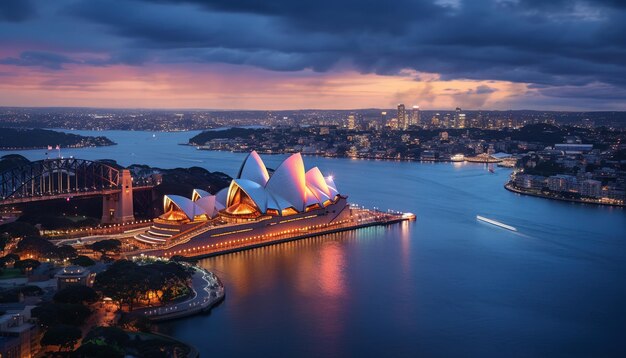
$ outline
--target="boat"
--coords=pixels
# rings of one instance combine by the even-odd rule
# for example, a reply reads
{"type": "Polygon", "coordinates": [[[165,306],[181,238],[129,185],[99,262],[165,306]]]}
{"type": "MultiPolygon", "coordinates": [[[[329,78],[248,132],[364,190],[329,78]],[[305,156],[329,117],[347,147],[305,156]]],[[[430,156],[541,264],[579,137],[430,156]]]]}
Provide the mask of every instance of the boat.
{"type": "Polygon", "coordinates": [[[498,221],[487,218],[477,215],[476,218],[477,220],[491,224],[498,227],[506,229],[512,231],[516,231],[518,230],[514,227],[509,225],[507,225],[498,221]]]}

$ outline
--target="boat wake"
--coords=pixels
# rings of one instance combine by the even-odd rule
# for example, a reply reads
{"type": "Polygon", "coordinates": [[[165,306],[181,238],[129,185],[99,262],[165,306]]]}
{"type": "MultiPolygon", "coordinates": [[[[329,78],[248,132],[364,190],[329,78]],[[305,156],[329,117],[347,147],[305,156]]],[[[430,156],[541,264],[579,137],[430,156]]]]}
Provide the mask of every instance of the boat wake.
{"type": "Polygon", "coordinates": [[[515,227],[502,223],[498,221],[481,216],[477,215],[476,218],[478,220],[501,228],[512,231],[517,232],[517,230],[515,227]]]}

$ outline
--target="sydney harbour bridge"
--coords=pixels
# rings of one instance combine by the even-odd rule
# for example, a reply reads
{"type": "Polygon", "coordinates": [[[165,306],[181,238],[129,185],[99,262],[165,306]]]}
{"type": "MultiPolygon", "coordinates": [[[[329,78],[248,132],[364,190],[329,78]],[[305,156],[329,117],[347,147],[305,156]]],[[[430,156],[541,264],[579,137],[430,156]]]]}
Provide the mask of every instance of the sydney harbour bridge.
{"type": "Polygon", "coordinates": [[[130,171],[104,161],[95,161],[73,158],[57,158],[36,161],[9,169],[0,173],[0,206],[22,204],[34,202],[67,198],[85,198],[103,196],[103,210],[102,221],[110,223],[121,223],[133,221],[133,190],[149,190],[159,183],[151,178],[132,178],[130,171]]]}

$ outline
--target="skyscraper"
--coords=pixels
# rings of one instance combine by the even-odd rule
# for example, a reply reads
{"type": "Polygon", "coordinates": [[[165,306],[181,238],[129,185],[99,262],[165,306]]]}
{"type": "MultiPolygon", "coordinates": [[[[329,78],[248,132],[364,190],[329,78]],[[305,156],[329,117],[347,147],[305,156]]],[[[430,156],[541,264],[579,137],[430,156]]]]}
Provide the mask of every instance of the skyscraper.
{"type": "Polygon", "coordinates": [[[356,126],[356,124],[355,115],[349,115],[348,118],[347,122],[347,126],[349,130],[354,130],[356,126]]]}
{"type": "Polygon", "coordinates": [[[414,105],[411,112],[411,119],[409,125],[410,126],[418,126],[421,124],[420,121],[420,110],[418,105],[414,105]]]}
{"type": "Polygon", "coordinates": [[[452,127],[455,128],[463,128],[461,127],[460,126],[460,117],[461,111],[462,111],[460,107],[456,107],[452,127]]]}
{"type": "Polygon", "coordinates": [[[397,108],[397,114],[398,128],[402,130],[406,130],[408,127],[406,112],[404,104],[399,104],[397,108]]]}

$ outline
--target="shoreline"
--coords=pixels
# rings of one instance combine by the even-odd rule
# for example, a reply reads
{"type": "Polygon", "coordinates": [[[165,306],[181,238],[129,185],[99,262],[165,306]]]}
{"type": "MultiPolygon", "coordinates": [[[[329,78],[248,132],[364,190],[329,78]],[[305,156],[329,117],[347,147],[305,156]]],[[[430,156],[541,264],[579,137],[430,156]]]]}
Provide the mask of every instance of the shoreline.
{"type": "Polygon", "coordinates": [[[569,198],[562,198],[544,194],[525,191],[521,189],[513,187],[508,181],[504,186],[505,189],[509,191],[514,193],[547,199],[555,200],[559,201],[579,203],[584,204],[589,204],[601,206],[606,206],[622,208],[626,207],[626,204],[602,203],[603,202],[586,201],[581,199],[569,198]]]}
{"type": "MultiPolygon", "coordinates": [[[[47,146],[43,146],[39,147],[35,146],[37,147],[0,147],[0,151],[16,151],[37,150],[47,150],[47,146]]],[[[118,145],[117,143],[111,143],[113,144],[102,145],[80,146],[66,146],[60,148],[62,149],[80,149],[89,148],[108,147],[118,145]]],[[[57,151],[56,149],[53,149],[52,152],[57,151]]]]}
{"type": "Polygon", "coordinates": [[[161,322],[188,317],[207,312],[220,303],[225,299],[225,289],[218,276],[211,272],[196,266],[192,266],[195,271],[193,280],[195,284],[192,286],[193,294],[191,298],[188,298],[181,302],[172,303],[161,306],[141,308],[132,311],[131,313],[140,314],[153,322],[161,322]]]}
{"type": "MultiPolygon", "coordinates": [[[[407,158],[383,157],[376,157],[372,156],[360,157],[338,156],[329,156],[322,154],[301,152],[301,156],[308,156],[332,159],[342,159],[365,160],[386,161],[407,162],[440,163],[461,163],[484,164],[497,164],[502,162],[501,160],[493,161],[467,160],[437,159],[407,158]]],[[[198,148],[200,146],[190,143],[178,143],[182,146],[187,146],[196,147],[196,150],[218,152],[241,153],[246,153],[246,151],[223,150],[198,148]]],[[[288,155],[296,152],[275,152],[267,153],[269,152],[256,151],[260,154],[265,155],[288,155]]]]}

